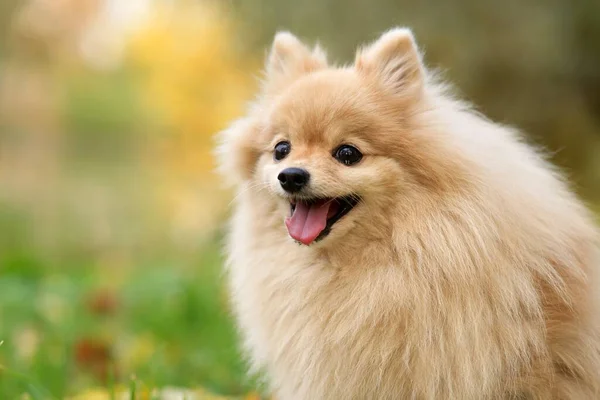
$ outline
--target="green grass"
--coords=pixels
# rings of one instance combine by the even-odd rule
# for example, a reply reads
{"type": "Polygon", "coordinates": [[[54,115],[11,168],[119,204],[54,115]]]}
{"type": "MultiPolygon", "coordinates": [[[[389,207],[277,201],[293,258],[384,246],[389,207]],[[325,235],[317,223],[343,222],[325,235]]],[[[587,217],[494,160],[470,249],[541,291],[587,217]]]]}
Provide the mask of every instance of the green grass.
{"type": "Polygon", "coordinates": [[[247,393],[254,386],[244,375],[245,370],[236,346],[237,337],[226,307],[226,299],[220,274],[222,261],[217,250],[218,246],[213,245],[186,261],[166,258],[161,262],[143,262],[133,266],[103,265],[95,260],[77,262],[71,261],[72,265],[49,265],[32,257],[14,256],[9,259],[4,258],[0,276],[0,363],[0,399],[14,399],[27,392],[32,398],[63,398],[91,387],[130,386],[132,375],[147,388],[170,386],[187,387],[203,387],[212,392],[228,395],[247,393]],[[107,288],[118,303],[113,312],[102,314],[91,310],[88,300],[96,291],[107,288]],[[104,342],[112,355],[107,363],[103,358],[96,365],[92,356],[84,357],[80,354],[82,342],[104,342]],[[105,377],[93,368],[98,365],[105,369],[105,377]]]}

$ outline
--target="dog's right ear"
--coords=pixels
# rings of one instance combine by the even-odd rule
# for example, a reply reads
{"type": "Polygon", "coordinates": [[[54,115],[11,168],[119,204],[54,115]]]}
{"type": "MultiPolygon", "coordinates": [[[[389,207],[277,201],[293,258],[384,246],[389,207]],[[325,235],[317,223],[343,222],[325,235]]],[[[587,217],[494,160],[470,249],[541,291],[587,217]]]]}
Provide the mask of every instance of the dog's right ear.
{"type": "Polygon", "coordinates": [[[317,45],[311,50],[305,45],[295,36],[288,32],[284,31],[276,33],[266,64],[266,78],[264,84],[264,93],[268,95],[276,94],[301,76],[317,70],[327,68],[327,60],[325,52],[317,45]]]}

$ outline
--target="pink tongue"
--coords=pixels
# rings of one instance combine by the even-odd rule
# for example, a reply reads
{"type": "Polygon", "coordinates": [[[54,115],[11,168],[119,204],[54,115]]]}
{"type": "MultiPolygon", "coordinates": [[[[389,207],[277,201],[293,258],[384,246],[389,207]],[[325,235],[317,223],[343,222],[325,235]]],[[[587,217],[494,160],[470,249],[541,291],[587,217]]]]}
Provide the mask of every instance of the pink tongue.
{"type": "Polygon", "coordinates": [[[293,213],[291,217],[287,218],[285,222],[290,236],[294,239],[306,245],[312,243],[326,227],[330,206],[335,213],[336,204],[332,207],[332,201],[323,200],[310,205],[300,201],[297,202],[293,213]]]}

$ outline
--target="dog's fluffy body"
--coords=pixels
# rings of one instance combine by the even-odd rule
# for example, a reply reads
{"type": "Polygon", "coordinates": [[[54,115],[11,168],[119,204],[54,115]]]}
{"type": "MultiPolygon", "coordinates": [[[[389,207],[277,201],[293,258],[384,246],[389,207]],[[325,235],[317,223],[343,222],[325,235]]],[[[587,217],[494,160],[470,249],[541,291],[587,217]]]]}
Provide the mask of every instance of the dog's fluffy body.
{"type": "Polygon", "coordinates": [[[289,33],[277,34],[267,64],[263,90],[247,115],[221,134],[220,167],[237,188],[228,244],[228,271],[233,306],[252,365],[265,373],[278,400],[349,399],[600,399],[600,360],[595,283],[598,256],[595,228],[591,217],[550,164],[511,129],[490,122],[452,98],[424,67],[410,31],[396,28],[358,52],[354,66],[339,68],[329,67],[320,48],[310,50],[289,33]],[[277,172],[288,166],[307,168],[311,175],[309,194],[322,197],[358,195],[361,203],[335,224],[327,237],[310,245],[300,245],[290,238],[283,221],[290,212],[289,197],[277,183],[277,172]],[[352,143],[365,154],[359,165],[345,166],[332,158],[332,150],[343,143],[352,143]],[[291,142],[291,153],[282,161],[273,160],[273,146],[281,139],[291,142]]]}

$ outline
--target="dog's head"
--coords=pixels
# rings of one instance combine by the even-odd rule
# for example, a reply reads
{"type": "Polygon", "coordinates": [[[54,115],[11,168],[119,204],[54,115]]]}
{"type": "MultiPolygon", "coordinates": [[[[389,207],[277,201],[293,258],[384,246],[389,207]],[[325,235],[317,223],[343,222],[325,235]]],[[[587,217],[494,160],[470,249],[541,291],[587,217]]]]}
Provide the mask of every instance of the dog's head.
{"type": "Polygon", "coordinates": [[[290,33],[280,33],[276,35],[266,66],[266,77],[261,95],[247,117],[235,123],[221,135],[222,144],[219,150],[222,170],[237,183],[246,184],[248,190],[259,190],[268,192],[291,237],[302,244],[349,235],[357,225],[367,226],[393,210],[399,202],[410,199],[409,193],[416,193],[426,187],[438,188],[444,185],[444,166],[435,160],[436,147],[423,134],[423,115],[431,104],[427,100],[427,78],[420,55],[410,30],[394,28],[374,43],[358,51],[354,66],[331,69],[321,48],[309,49],[290,33]]]}

